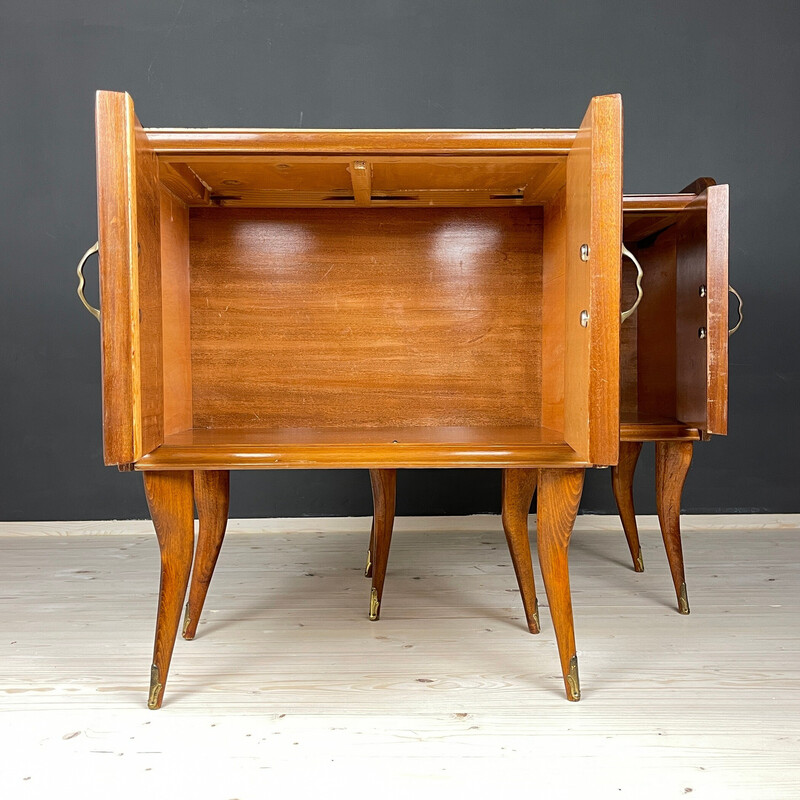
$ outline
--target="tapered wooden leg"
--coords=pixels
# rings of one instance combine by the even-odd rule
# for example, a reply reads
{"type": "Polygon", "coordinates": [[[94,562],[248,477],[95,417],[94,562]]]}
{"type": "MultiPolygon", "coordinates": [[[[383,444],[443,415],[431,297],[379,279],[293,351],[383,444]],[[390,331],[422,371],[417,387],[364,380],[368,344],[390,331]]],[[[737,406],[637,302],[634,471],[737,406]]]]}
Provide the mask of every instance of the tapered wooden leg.
{"type": "Polygon", "coordinates": [[[538,634],[540,630],[538,604],[535,587],[528,528],[528,515],[537,484],[538,474],[537,469],[504,469],[502,473],[502,520],[509,550],[519,586],[528,626],[531,633],[538,634]]]}
{"type": "Polygon", "coordinates": [[[366,578],[372,578],[372,554],[374,546],[374,533],[375,523],[373,518],[371,530],[369,547],[367,553],[364,574],[366,578]]]}
{"type": "Polygon", "coordinates": [[[636,521],[633,494],[633,482],[635,470],[642,447],[642,442],[620,442],[619,463],[611,469],[613,491],[633,562],[635,572],[643,572],[644,568],[636,521]]]}
{"type": "Polygon", "coordinates": [[[226,530],[229,505],[229,471],[194,471],[194,495],[199,521],[199,529],[188,599],[186,606],[182,637],[189,640],[194,638],[226,530]]]}
{"type": "Polygon", "coordinates": [[[582,492],[584,477],[584,469],[539,469],[537,534],[539,560],[556,636],[568,701],[580,700],[580,688],[575,641],[568,568],[568,548],[582,492]]]}
{"type": "Polygon", "coordinates": [[[381,601],[387,565],[395,512],[396,488],[396,469],[375,469],[370,471],[370,478],[372,487],[374,510],[373,528],[371,548],[372,570],[372,580],[370,598],[369,619],[374,621],[379,618],[381,601]]]}
{"type": "Polygon", "coordinates": [[[160,708],[178,628],[192,562],[194,531],[193,498],[193,477],[191,471],[155,471],[143,473],[145,493],[161,551],[161,576],[154,650],[148,706],[151,710],[160,708]]]}
{"type": "Polygon", "coordinates": [[[682,441],[658,441],[656,445],[656,490],[657,512],[677,598],[679,613],[689,614],[689,608],[685,578],[681,539],[680,520],[681,496],[686,477],[691,463],[693,448],[692,442],[682,441]]]}

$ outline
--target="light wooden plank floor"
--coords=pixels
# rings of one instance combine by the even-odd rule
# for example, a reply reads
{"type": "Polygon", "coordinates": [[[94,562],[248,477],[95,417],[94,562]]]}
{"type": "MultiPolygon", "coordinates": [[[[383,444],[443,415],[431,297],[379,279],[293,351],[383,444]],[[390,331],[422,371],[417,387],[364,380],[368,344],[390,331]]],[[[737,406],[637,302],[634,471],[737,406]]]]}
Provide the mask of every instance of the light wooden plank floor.
{"type": "Polygon", "coordinates": [[[571,568],[583,698],[577,705],[564,701],[555,645],[541,580],[542,635],[528,635],[499,519],[459,532],[397,531],[393,545],[380,623],[367,621],[368,583],[362,575],[369,521],[353,523],[360,530],[320,532],[307,520],[304,533],[233,533],[227,539],[195,642],[178,640],[162,711],[145,709],[158,578],[156,538],[136,524],[128,535],[0,536],[0,794],[1,798],[188,797],[227,800],[276,796],[400,796],[412,791],[451,797],[523,790],[532,798],[800,798],[800,630],[798,626],[800,530],[693,530],[684,534],[691,617],[678,616],[660,538],[655,530],[642,531],[646,573],[632,572],[621,532],[580,528],[572,539],[571,568]]]}

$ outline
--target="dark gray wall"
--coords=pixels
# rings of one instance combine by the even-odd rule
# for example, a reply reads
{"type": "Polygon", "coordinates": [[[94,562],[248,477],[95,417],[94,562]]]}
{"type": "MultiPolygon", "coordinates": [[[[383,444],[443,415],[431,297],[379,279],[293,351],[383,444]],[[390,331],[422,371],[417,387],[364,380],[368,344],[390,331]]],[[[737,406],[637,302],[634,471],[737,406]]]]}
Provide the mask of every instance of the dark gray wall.
{"type": "MultiPolygon", "coordinates": [[[[0,12],[0,151],[2,159],[0,338],[0,519],[92,519],[145,516],[140,477],[102,467],[98,327],[75,297],[75,262],[96,236],[93,107],[95,89],[128,90],[145,126],[359,127],[576,127],[592,94],[622,92],[625,108],[625,191],[676,191],[700,175],[731,183],[731,277],[745,299],[747,320],[731,347],[730,436],[699,445],[683,500],[687,511],[800,511],[794,453],[798,453],[798,246],[800,29],[796,2],[534,2],[495,0],[225,0],[71,1],[3,0],[0,12]]],[[[232,515],[244,516],[367,514],[370,506],[366,472],[252,472],[233,477],[232,515]]],[[[473,513],[499,510],[499,474],[492,471],[406,472],[399,478],[399,514],[473,513]]],[[[613,511],[607,470],[589,473],[583,504],[584,511],[613,511]]],[[[637,483],[640,511],[652,513],[652,453],[643,456],[637,483]]]]}

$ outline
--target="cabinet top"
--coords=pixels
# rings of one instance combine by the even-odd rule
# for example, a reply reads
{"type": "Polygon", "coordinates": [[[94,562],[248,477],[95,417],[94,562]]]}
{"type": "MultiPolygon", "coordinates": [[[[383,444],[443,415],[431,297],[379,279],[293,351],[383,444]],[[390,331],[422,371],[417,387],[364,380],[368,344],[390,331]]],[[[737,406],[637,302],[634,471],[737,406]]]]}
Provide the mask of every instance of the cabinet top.
{"type": "Polygon", "coordinates": [[[539,151],[554,155],[567,155],[577,135],[576,129],[499,129],[495,130],[417,129],[337,129],[224,129],[146,128],[146,134],[156,153],[162,154],[195,153],[234,153],[300,155],[306,154],[415,155],[445,155],[449,154],[499,156],[531,155],[539,151]]]}

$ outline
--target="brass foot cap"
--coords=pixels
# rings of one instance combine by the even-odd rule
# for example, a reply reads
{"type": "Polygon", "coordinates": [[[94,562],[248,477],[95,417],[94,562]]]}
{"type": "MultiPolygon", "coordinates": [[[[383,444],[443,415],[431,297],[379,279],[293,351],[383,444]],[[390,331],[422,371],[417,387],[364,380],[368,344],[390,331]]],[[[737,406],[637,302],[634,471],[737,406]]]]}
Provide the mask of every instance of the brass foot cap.
{"type": "Polygon", "coordinates": [[[150,688],[148,700],[148,709],[155,710],[161,707],[161,693],[164,685],[160,682],[159,668],[154,663],[151,667],[151,673],[150,688]]]}
{"type": "Polygon", "coordinates": [[[636,557],[635,562],[635,572],[644,572],[644,567],[642,555],[641,551],[639,551],[636,557]]]}
{"type": "Polygon", "coordinates": [[[535,601],[534,612],[532,618],[529,622],[529,629],[531,633],[536,634],[540,633],[540,621],[539,610],[538,597],[535,601]]]}
{"type": "Polygon", "coordinates": [[[574,654],[570,660],[567,675],[565,676],[568,690],[568,699],[575,702],[579,701],[581,697],[577,660],[577,656],[574,654]]]}
{"type": "Polygon", "coordinates": [[[189,612],[189,606],[188,601],[185,608],[185,614],[183,626],[182,631],[182,637],[187,640],[192,640],[194,637],[194,632],[189,633],[189,628],[192,622],[189,612]]]}
{"type": "Polygon", "coordinates": [[[687,616],[690,612],[688,601],[686,586],[685,582],[681,584],[681,586],[678,595],[678,599],[679,613],[687,616]]]}
{"type": "Polygon", "coordinates": [[[369,618],[371,621],[375,621],[379,619],[380,603],[378,596],[377,590],[374,586],[371,590],[370,599],[369,618]]]}

